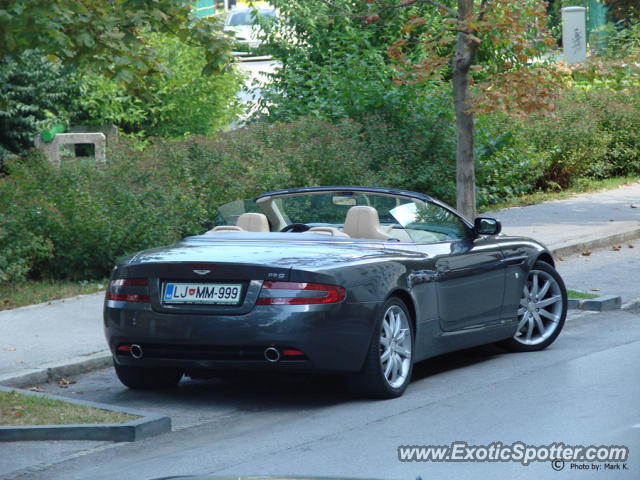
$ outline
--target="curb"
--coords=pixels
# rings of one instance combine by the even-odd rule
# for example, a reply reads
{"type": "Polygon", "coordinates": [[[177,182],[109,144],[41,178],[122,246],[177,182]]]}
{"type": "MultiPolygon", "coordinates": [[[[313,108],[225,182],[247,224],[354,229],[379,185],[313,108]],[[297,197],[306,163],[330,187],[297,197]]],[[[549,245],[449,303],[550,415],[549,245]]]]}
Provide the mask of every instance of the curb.
{"type": "Polygon", "coordinates": [[[567,307],[569,309],[578,309],[590,311],[597,311],[601,312],[603,311],[620,310],[622,307],[622,300],[621,296],[607,295],[591,299],[569,299],[567,307]]]}
{"type": "Polygon", "coordinates": [[[632,229],[619,233],[586,241],[550,248],[551,253],[555,257],[559,257],[568,256],[576,253],[580,253],[586,250],[595,249],[609,246],[618,243],[622,243],[640,238],[640,226],[632,229]]]}
{"type": "MultiPolygon", "coordinates": [[[[71,399],[60,396],[20,390],[21,394],[30,395],[58,400],[68,403],[82,405],[109,411],[125,413],[138,416],[141,418],[120,424],[109,423],[105,424],[85,424],[22,426],[10,427],[4,426],[0,427],[0,442],[23,441],[80,440],[89,440],[123,442],[131,442],[152,436],[171,431],[171,419],[167,416],[93,402],[83,400],[71,399]]],[[[9,392],[16,389],[0,386],[1,391],[9,392]]]]}
{"type": "Polygon", "coordinates": [[[16,373],[0,376],[0,389],[3,386],[17,388],[21,388],[38,384],[45,383],[65,377],[68,377],[108,367],[112,365],[112,357],[109,350],[105,350],[89,356],[76,357],[51,364],[46,364],[40,368],[29,370],[23,373],[16,373]]]}
{"type": "Polygon", "coordinates": [[[640,309],[640,298],[638,299],[631,300],[622,305],[621,309],[626,311],[640,309]]]}

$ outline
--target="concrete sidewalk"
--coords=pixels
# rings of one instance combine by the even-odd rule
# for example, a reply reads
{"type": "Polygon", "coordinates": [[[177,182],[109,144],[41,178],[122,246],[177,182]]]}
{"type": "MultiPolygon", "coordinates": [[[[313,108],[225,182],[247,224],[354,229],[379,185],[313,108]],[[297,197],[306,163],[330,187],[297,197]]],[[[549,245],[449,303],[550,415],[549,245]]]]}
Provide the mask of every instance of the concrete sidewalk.
{"type": "Polygon", "coordinates": [[[502,223],[504,233],[531,237],[543,243],[558,256],[563,256],[640,237],[640,181],[617,189],[594,193],[577,195],[571,198],[522,207],[516,207],[487,213],[482,215],[497,217],[502,223]]]}
{"type": "MultiPolygon", "coordinates": [[[[102,321],[102,308],[104,292],[0,312],[0,385],[22,386],[40,383],[52,378],[71,375],[110,364],[110,357],[103,334],[102,321]]],[[[536,205],[506,209],[484,215],[498,217],[503,224],[503,231],[508,234],[530,236],[544,243],[558,256],[618,243],[640,237],[640,181],[614,190],[590,194],[583,194],[567,199],[536,205]]],[[[640,245],[634,250],[640,257],[640,245]]]]}
{"type": "Polygon", "coordinates": [[[102,307],[104,299],[104,291],[95,294],[87,295],[4,311],[0,312],[0,384],[11,386],[40,383],[48,380],[50,375],[66,376],[109,364],[109,356],[103,333],[102,307]],[[17,383],[10,380],[16,378],[21,379],[17,383]]]}

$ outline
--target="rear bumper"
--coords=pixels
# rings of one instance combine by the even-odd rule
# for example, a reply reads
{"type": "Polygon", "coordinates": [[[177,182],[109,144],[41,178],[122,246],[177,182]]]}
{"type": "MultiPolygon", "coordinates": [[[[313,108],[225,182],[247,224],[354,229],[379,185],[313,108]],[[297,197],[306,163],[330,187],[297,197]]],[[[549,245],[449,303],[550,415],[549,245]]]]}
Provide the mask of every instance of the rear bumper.
{"type": "Polygon", "coordinates": [[[257,306],[249,313],[242,315],[222,315],[159,313],[152,310],[148,304],[131,304],[127,302],[106,302],[104,310],[105,335],[116,363],[124,365],[177,367],[186,371],[209,370],[253,370],[319,372],[355,372],[361,369],[370,344],[374,322],[380,303],[290,306],[257,306]],[[268,362],[263,355],[265,348],[274,346],[280,350],[293,349],[303,352],[303,356],[283,356],[278,362],[268,362]],[[127,352],[117,351],[118,346],[136,344],[142,346],[143,356],[137,359],[127,352]]]}

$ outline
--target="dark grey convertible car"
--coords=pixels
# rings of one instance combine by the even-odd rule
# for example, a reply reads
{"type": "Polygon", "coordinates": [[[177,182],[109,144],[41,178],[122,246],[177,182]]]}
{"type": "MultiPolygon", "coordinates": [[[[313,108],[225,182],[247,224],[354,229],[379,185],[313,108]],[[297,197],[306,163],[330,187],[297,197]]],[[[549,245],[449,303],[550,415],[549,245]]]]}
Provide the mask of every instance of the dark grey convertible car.
{"type": "Polygon", "coordinates": [[[183,374],[194,378],[237,369],[261,369],[270,371],[337,372],[347,374],[352,385],[374,397],[399,397],[409,384],[413,363],[450,351],[497,341],[513,351],[541,350],[553,342],[564,326],[567,304],[566,289],[548,249],[531,239],[500,235],[500,222],[489,218],[477,218],[473,224],[448,206],[423,194],[391,189],[355,187],[314,187],[265,193],[252,201],[237,201],[220,207],[217,226],[205,234],[189,238],[170,246],[143,251],[120,261],[112,273],[104,307],[104,327],[119,379],[130,388],[168,387],[177,384],[183,374]]]}

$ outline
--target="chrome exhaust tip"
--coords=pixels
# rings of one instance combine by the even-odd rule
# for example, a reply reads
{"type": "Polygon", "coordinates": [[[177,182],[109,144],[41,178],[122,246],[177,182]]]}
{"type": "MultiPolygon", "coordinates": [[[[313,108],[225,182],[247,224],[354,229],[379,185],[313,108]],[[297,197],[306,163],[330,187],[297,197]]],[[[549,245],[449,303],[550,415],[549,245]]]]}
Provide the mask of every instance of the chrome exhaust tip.
{"type": "Polygon", "coordinates": [[[139,359],[143,357],[143,351],[140,345],[136,344],[132,344],[130,347],[130,352],[133,358],[139,359]]]}
{"type": "Polygon", "coordinates": [[[277,348],[273,347],[269,347],[264,350],[264,356],[267,361],[274,363],[279,361],[281,357],[280,351],[277,348]]]}

